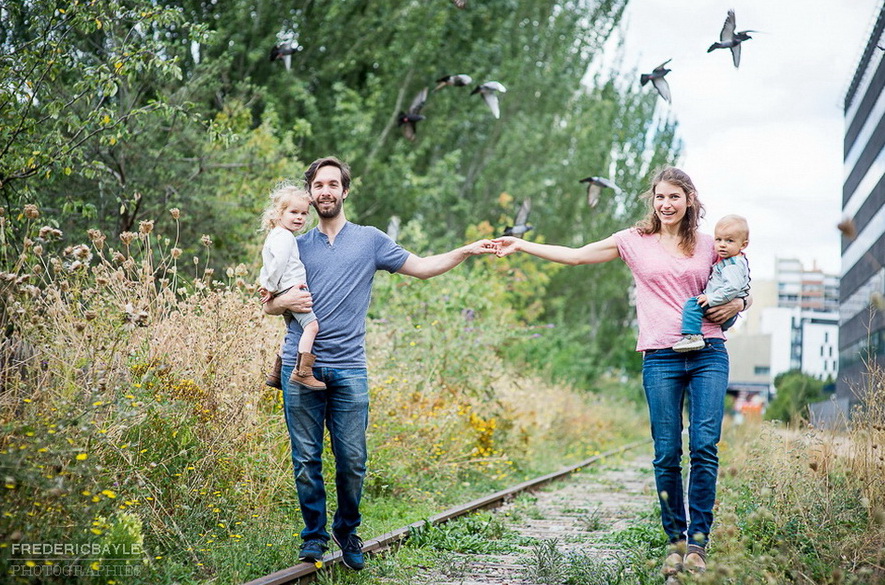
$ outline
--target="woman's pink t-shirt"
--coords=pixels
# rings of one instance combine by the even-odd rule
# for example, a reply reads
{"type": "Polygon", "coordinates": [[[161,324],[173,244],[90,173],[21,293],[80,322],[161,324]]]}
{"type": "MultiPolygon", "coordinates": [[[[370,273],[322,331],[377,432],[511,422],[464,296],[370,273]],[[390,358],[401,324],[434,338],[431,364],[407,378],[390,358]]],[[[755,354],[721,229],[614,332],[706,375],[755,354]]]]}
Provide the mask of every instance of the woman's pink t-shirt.
{"type": "MultiPolygon", "coordinates": [[[[715,251],[712,236],[698,233],[694,254],[690,257],[677,257],[672,255],[661,245],[657,234],[642,235],[634,227],[613,233],[621,258],[632,271],[635,287],[636,306],[639,331],[637,351],[670,348],[681,339],[682,308],[687,299],[702,294],[710,274],[711,266],[718,258],[715,251]]],[[[721,327],[717,324],[705,320],[701,323],[703,337],[725,339],[721,327]]]]}

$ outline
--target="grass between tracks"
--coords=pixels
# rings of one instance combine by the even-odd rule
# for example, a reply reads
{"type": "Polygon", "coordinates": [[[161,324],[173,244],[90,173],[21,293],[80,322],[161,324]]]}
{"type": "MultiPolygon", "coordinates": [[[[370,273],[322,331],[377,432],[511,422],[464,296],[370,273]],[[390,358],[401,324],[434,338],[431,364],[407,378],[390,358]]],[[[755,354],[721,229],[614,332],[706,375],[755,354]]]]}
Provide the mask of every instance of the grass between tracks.
{"type": "MultiPolygon", "coordinates": [[[[34,229],[23,251],[3,258],[5,269],[0,276],[4,329],[0,397],[0,494],[0,572],[4,582],[109,583],[237,583],[295,564],[301,525],[279,392],[263,386],[264,374],[281,340],[282,319],[262,316],[246,266],[231,267],[223,276],[207,268],[213,242],[204,235],[205,256],[182,259],[177,240],[157,234],[149,221],[114,241],[93,230],[84,244],[71,245],[33,205],[16,213],[34,229]]],[[[538,332],[521,326],[516,305],[531,306],[510,272],[544,278],[533,266],[476,259],[450,273],[428,282],[379,273],[368,328],[371,405],[369,473],[365,484],[363,537],[378,535],[472,498],[577,461],[648,432],[634,404],[621,400],[626,385],[620,380],[602,380],[599,395],[557,387],[504,360],[508,346],[532,341],[538,332]]]]}

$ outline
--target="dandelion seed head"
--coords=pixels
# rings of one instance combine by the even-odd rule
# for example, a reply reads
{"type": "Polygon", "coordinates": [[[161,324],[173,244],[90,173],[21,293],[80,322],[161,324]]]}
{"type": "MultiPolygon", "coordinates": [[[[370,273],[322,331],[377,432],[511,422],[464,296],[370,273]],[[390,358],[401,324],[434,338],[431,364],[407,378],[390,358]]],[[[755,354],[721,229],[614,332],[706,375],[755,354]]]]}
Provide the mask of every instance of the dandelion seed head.
{"type": "Polygon", "coordinates": [[[177,208],[171,208],[169,211],[173,219],[178,220],[180,216],[180,210],[177,208]]]}
{"type": "Polygon", "coordinates": [[[42,246],[38,244],[33,247],[33,251],[36,256],[41,257],[43,253],[43,248],[42,246]]]}
{"type": "Polygon", "coordinates": [[[138,236],[133,232],[126,231],[120,234],[120,239],[124,245],[129,246],[133,240],[138,236]]]}
{"type": "Polygon", "coordinates": [[[212,245],[212,241],[210,236],[206,234],[205,234],[201,236],[201,242],[204,246],[209,247],[212,245]]]}
{"type": "Polygon", "coordinates": [[[139,227],[139,233],[147,235],[153,231],[154,225],[154,220],[146,220],[140,222],[139,227]]]}
{"type": "Polygon", "coordinates": [[[99,230],[95,229],[88,229],[87,233],[94,245],[99,248],[103,248],[106,240],[106,236],[99,230]]]}
{"type": "Polygon", "coordinates": [[[56,238],[60,239],[63,235],[62,231],[56,228],[49,226],[42,226],[39,231],[39,237],[45,240],[52,238],[56,238]]]}
{"type": "Polygon", "coordinates": [[[23,209],[24,215],[29,219],[37,219],[40,215],[39,211],[37,206],[33,204],[26,204],[23,209]]]}
{"type": "Polygon", "coordinates": [[[88,246],[82,244],[69,248],[71,256],[77,259],[82,261],[87,262],[92,259],[92,254],[88,246]]]}

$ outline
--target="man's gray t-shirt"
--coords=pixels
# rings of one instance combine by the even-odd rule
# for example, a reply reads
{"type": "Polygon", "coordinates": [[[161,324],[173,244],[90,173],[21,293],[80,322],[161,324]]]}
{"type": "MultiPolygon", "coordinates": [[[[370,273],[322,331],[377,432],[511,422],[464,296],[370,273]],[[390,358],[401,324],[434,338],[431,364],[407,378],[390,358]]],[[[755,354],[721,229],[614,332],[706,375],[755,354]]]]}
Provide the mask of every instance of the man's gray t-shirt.
{"type": "MultiPolygon", "coordinates": [[[[319,322],[319,333],[314,344],[313,352],[317,357],[315,365],[320,367],[355,368],[366,367],[364,340],[373,279],[376,270],[398,271],[410,254],[379,229],[346,222],[331,246],[327,236],[315,228],[297,238],[301,259],[307,272],[307,283],[313,299],[313,310],[319,322]]],[[[297,346],[303,329],[293,320],[288,324],[283,355],[284,364],[294,366],[297,354],[297,346]]]]}

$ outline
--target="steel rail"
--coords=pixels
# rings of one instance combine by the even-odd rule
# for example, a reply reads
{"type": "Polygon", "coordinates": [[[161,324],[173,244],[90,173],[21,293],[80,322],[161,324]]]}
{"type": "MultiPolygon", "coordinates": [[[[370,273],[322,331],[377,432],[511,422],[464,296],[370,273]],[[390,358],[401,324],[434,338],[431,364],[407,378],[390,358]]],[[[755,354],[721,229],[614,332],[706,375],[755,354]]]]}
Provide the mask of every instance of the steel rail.
{"type": "MultiPolygon", "coordinates": [[[[414,522],[409,525],[363,542],[362,553],[377,553],[406,538],[412,530],[428,524],[432,525],[441,524],[474,511],[498,506],[517,494],[535,489],[570,475],[601,460],[634,448],[650,443],[650,438],[628,444],[596,455],[585,460],[560,470],[516,485],[458,506],[453,507],[424,520],[414,522]]],[[[247,582],[243,585],[279,585],[300,584],[303,580],[308,583],[320,569],[313,563],[301,563],[247,582]]],[[[324,556],[321,567],[341,563],[341,550],[324,556]]]]}

